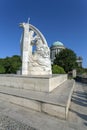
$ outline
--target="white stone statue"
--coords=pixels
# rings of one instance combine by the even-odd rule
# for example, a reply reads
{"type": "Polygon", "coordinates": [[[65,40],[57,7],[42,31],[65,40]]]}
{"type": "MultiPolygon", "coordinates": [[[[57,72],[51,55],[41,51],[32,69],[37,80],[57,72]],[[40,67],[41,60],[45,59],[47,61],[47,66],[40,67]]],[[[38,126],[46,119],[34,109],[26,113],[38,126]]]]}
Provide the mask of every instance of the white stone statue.
{"type": "Polygon", "coordinates": [[[28,23],[23,23],[19,25],[24,28],[23,34],[21,40],[21,49],[22,65],[22,75],[48,75],[52,74],[51,67],[50,52],[50,50],[47,44],[46,40],[42,34],[37,28],[32,25],[28,23]],[[33,49],[34,45],[36,49],[34,51],[33,49]]]}

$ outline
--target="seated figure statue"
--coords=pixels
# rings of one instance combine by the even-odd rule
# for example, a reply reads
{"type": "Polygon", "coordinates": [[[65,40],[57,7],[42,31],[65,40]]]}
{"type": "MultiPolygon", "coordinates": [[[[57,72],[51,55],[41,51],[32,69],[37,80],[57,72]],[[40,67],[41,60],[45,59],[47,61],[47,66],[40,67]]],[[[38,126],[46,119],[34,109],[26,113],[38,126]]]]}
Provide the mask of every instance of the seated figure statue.
{"type": "Polygon", "coordinates": [[[35,37],[37,38],[33,40],[35,40],[35,42],[31,41],[31,44],[34,43],[32,44],[36,46],[36,51],[35,49],[34,55],[33,53],[31,57],[28,58],[30,59],[29,70],[32,74],[35,73],[33,74],[37,73],[35,74],[40,74],[44,73],[42,74],[47,74],[48,71],[48,74],[51,74],[50,69],[51,71],[51,65],[50,56],[50,52],[49,47],[45,44],[44,44],[40,38],[41,37],[35,37]]]}

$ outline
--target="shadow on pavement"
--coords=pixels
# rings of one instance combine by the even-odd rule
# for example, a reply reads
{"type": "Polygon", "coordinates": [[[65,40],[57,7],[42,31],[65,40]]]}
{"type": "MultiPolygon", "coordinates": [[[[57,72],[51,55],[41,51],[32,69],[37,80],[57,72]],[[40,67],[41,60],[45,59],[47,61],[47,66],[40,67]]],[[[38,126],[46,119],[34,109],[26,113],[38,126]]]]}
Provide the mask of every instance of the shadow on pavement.
{"type": "Polygon", "coordinates": [[[87,121],[87,115],[79,113],[79,112],[72,110],[69,111],[76,113],[78,116],[87,121]]]}
{"type": "MultiPolygon", "coordinates": [[[[81,106],[86,107],[87,107],[87,85],[84,87],[86,87],[86,91],[83,91],[79,89],[79,86],[78,87],[78,90],[73,92],[72,98],[72,102],[80,106],[77,107],[79,108],[81,106]]],[[[73,109],[75,110],[71,109],[69,110],[74,113],[75,113],[81,118],[86,121],[85,123],[84,121],[84,125],[87,126],[87,110],[86,113],[84,110],[84,113],[81,113],[81,111],[79,111],[79,109],[73,109]]],[[[83,90],[85,89],[83,87],[85,86],[81,83],[78,83],[78,85],[80,85],[81,85],[83,90]]],[[[80,109],[81,110],[81,107],[80,109]]],[[[85,108],[85,110],[86,110],[86,109],[85,108]]]]}
{"type": "Polygon", "coordinates": [[[85,123],[83,124],[87,126],[87,123],[85,123]]]}
{"type": "Polygon", "coordinates": [[[74,102],[74,103],[82,106],[87,107],[87,100],[83,94],[83,92],[80,97],[80,95],[78,96],[79,95],[75,96],[76,95],[72,96],[72,102],[74,102]]]}

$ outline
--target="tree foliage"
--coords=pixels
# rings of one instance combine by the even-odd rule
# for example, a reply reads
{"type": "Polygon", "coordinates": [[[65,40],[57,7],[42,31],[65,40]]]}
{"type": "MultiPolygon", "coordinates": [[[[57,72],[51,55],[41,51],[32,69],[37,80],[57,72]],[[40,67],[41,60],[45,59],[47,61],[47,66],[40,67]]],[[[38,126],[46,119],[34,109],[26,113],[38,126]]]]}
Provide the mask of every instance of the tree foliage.
{"type": "Polygon", "coordinates": [[[5,73],[5,69],[1,64],[0,67],[0,73],[3,73],[1,74],[5,73]]]}
{"type": "Polygon", "coordinates": [[[63,68],[57,65],[53,65],[52,68],[52,73],[55,74],[65,74],[65,72],[63,68]]]}
{"type": "Polygon", "coordinates": [[[15,55],[11,57],[7,57],[3,59],[0,59],[0,73],[16,73],[16,72],[21,66],[21,60],[20,56],[16,55],[15,55]]]}
{"type": "Polygon", "coordinates": [[[65,71],[68,72],[72,70],[77,67],[76,58],[77,57],[75,53],[73,53],[75,52],[70,49],[66,49],[68,48],[64,49],[60,52],[60,53],[56,55],[56,57],[54,61],[54,64],[56,64],[64,68],[65,71]]]}
{"type": "Polygon", "coordinates": [[[87,69],[86,68],[78,67],[77,70],[77,75],[80,75],[87,74],[87,69]]]}

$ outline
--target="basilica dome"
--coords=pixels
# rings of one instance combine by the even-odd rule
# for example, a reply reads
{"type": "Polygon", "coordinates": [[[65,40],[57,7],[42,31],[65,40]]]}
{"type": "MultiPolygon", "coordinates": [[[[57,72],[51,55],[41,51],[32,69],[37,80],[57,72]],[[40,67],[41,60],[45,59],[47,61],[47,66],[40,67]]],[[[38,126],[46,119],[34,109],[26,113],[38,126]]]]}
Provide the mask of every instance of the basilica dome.
{"type": "Polygon", "coordinates": [[[57,41],[53,43],[52,46],[64,46],[62,42],[58,41],[57,41]]]}

